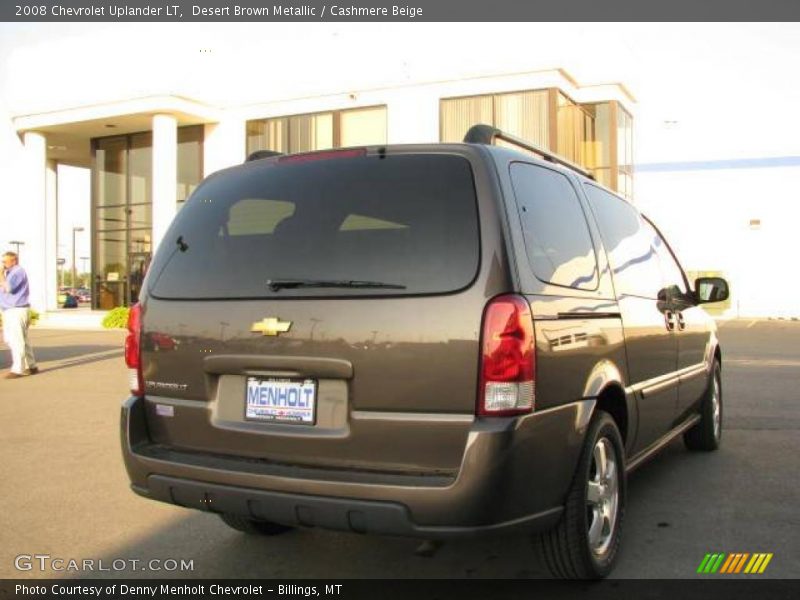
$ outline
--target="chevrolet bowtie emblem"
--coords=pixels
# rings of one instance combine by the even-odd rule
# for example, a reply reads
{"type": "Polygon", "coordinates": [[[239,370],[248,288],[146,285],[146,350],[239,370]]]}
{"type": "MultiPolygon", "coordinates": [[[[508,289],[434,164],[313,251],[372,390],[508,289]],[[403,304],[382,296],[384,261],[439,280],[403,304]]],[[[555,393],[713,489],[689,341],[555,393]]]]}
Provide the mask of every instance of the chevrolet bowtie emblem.
{"type": "Polygon", "coordinates": [[[277,318],[271,317],[262,320],[253,324],[250,331],[256,333],[261,333],[266,336],[276,336],[282,333],[288,332],[292,324],[292,321],[281,321],[277,318]]]}

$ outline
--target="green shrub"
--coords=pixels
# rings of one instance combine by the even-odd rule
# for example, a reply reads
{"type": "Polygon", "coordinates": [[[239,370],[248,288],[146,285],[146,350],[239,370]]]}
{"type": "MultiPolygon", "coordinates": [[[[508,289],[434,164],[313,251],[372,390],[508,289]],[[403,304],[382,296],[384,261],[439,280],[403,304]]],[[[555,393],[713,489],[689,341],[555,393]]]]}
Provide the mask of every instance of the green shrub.
{"type": "MultiPolygon", "coordinates": [[[[31,326],[35,325],[38,321],[40,317],[40,313],[34,310],[29,308],[29,318],[31,326]]],[[[0,327],[2,327],[2,311],[0,311],[0,327]]]]}
{"type": "Polygon", "coordinates": [[[109,329],[116,329],[114,328],[122,329],[126,328],[128,320],[129,308],[127,307],[120,306],[109,311],[102,321],[102,327],[109,329]]]}

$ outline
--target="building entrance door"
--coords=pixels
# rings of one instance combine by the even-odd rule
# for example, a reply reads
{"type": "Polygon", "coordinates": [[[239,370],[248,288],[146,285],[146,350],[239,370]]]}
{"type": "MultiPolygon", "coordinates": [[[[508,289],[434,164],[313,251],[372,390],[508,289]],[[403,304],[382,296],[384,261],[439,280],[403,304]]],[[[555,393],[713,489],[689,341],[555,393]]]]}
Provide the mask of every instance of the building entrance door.
{"type": "Polygon", "coordinates": [[[151,259],[151,253],[147,252],[133,252],[129,254],[129,263],[128,267],[129,279],[129,304],[131,305],[138,302],[143,280],[149,266],[151,259]]]}
{"type": "MultiPolygon", "coordinates": [[[[141,291],[141,286],[154,249],[153,230],[153,152],[151,131],[93,139],[92,144],[93,152],[92,225],[92,265],[94,288],[94,307],[104,310],[137,302],[141,291]]],[[[203,126],[189,126],[178,129],[177,202],[183,202],[202,179],[202,156],[203,126]]]]}
{"type": "Polygon", "coordinates": [[[145,132],[135,134],[95,139],[93,143],[94,161],[93,192],[93,269],[95,308],[106,310],[118,306],[128,305],[138,299],[144,270],[149,262],[152,233],[152,133],[145,132]]]}

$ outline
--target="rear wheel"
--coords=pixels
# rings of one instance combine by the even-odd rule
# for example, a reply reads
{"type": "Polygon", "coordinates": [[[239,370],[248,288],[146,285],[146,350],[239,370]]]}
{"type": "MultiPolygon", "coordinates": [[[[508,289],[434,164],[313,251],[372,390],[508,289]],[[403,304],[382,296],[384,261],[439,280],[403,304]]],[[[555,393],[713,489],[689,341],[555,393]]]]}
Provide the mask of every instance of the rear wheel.
{"type": "Polygon", "coordinates": [[[626,496],[625,454],[619,431],[611,415],[598,410],[591,421],[578,467],[572,484],[567,496],[564,513],[560,522],[554,529],[539,536],[535,542],[540,555],[553,575],[560,578],[583,579],[599,579],[609,574],[613,567],[620,541],[622,520],[624,515],[626,496]]]}
{"type": "Polygon", "coordinates": [[[220,516],[223,521],[232,528],[245,533],[253,535],[264,535],[268,536],[277,535],[293,530],[293,527],[267,521],[261,521],[223,512],[220,516]]]}
{"type": "Polygon", "coordinates": [[[688,449],[698,451],[715,451],[721,443],[723,407],[721,381],[721,367],[719,362],[715,360],[709,385],[701,403],[700,410],[701,421],[684,433],[684,443],[688,449]]]}

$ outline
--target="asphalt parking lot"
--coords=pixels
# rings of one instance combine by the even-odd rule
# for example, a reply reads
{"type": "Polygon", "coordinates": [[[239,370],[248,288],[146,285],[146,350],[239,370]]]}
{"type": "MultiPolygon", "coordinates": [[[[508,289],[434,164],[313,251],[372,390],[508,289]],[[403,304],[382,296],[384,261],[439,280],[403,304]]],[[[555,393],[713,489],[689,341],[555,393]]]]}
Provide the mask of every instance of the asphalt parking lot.
{"type": "MultiPolygon", "coordinates": [[[[0,578],[69,576],[339,578],[524,578],[544,576],[525,539],[490,539],[446,543],[432,557],[415,555],[416,541],[302,529],[275,538],[252,538],[229,529],[215,516],[148,501],[131,493],[119,453],[118,422],[120,401],[126,397],[126,370],[122,361],[122,331],[33,330],[32,335],[42,372],[35,377],[0,382],[0,476],[4,508],[0,513],[0,578]],[[57,559],[127,560],[125,570],[77,574],[46,569],[16,570],[14,558],[20,555],[48,555],[57,559]],[[184,571],[141,571],[141,562],[132,568],[131,560],[192,561],[193,569],[184,571]]],[[[767,552],[775,554],[766,572],[756,577],[798,578],[800,550],[800,323],[788,321],[734,321],[721,324],[725,412],[723,446],[716,454],[687,453],[679,439],[667,451],[631,476],[622,552],[614,578],[692,578],[706,552],[767,552]]],[[[11,364],[6,346],[0,346],[0,369],[11,364]]]]}

